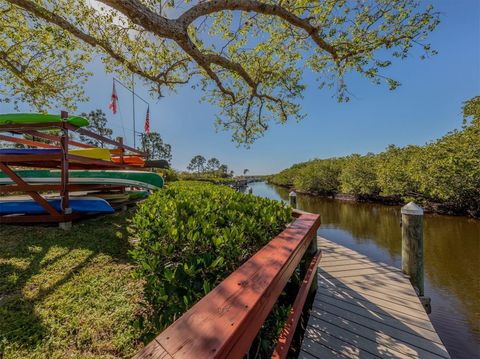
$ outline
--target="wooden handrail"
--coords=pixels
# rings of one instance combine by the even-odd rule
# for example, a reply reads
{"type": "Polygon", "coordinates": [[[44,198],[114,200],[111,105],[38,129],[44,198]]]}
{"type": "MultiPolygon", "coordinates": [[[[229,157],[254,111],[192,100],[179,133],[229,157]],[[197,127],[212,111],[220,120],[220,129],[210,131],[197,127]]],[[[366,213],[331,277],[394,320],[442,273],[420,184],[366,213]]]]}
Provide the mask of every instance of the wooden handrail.
{"type": "Polygon", "coordinates": [[[14,155],[0,155],[0,162],[11,163],[17,163],[34,162],[57,161],[61,160],[62,153],[53,153],[46,155],[42,154],[14,155]]]}
{"type": "MultiPolygon", "coordinates": [[[[57,136],[46,133],[43,133],[39,131],[33,130],[18,130],[20,131],[15,131],[15,133],[24,134],[28,134],[34,137],[37,137],[60,143],[61,139],[57,136]]],[[[69,142],[70,145],[82,148],[95,148],[95,146],[88,144],[87,144],[70,139],[69,142]]]]}
{"type": "MultiPolygon", "coordinates": [[[[25,133],[41,129],[56,128],[62,128],[63,126],[69,130],[85,136],[93,138],[105,143],[116,146],[118,148],[123,148],[129,151],[141,156],[146,157],[147,154],[139,150],[109,138],[104,137],[86,129],[67,123],[57,122],[50,122],[46,123],[17,124],[0,124],[0,131],[17,132],[25,132],[25,133]]],[[[81,143],[77,141],[75,141],[70,144],[81,147],[88,148],[91,146],[81,143]]],[[[54,140],[58,141],[60,139],[58,137],[54,140]]],[[[40,136],[45,138],[47,136],[40,136]]]]}
{"type": "Polygon", "coordinates": [[[81,135],[87,136],[98,140],[115,146],[118,148],[123,148],[129,151],[138,154],[136,155],[146,156],[146,153],[132,147],[126,145],[117,141],[113,140],[97,134],[91,131],[81,128],[75,126],[67,123],[66,126],[69,130],[73,131],[81,135]]]}
{"type": "Polygon", "coordinates": [[[249,348],[280,294],[314,238],[320,223],[320,215],[304,213],[298,216],[286,229],[272,240],[235,271],[145,347],[133,358],[193,358],[197,359],[242,358],[249,348]]]}
{"type": "Polygon", "coordinates": [[[0,140],[3,141],[11,142],[21,144],[43,148],[60,148],[57,146],[51,145],[49,144],[27,139],[21,138],[14,138],[16,137],[1,135],[0,133],[0,140]]]}

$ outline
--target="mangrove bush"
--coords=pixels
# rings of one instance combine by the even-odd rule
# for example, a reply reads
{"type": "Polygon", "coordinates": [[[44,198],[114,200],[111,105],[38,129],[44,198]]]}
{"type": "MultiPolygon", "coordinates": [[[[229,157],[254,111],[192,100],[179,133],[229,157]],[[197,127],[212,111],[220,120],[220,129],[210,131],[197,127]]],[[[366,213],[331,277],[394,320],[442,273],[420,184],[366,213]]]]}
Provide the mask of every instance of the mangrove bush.
{"type": "Polygon", "coordinates": [[[170,324],[275,236],[283,230],[292,219],[290,208],[279,202],[237,192],[229,188],[205,183],[191,182],[176,182],[150,196],[138,209],[133,219],[133,230],[138,241],[131,253],[137,264],[135,275],[145,281],[145,299],[150,303],[153,312],[150,320],[159,331],[170,324]]]}
{"type": "Polygon", "coordinates": [[[435,141],[422,146],[407,146],[402,148],[392,145],[379,154],[360,155],[356,154],[341,158],[318,159],[294,165],[269,178],[271,183],[295,188],[297,190],[317,194],[334,195],[338,193],[350,194],[362,199],[377,199],[381,197],[400,202],[414,200],[442,212],[465,214],[480,218],[480,96],[466,102],[464,107],[465,119],[463,127],[459,130],[455,130],[435,141]]]}

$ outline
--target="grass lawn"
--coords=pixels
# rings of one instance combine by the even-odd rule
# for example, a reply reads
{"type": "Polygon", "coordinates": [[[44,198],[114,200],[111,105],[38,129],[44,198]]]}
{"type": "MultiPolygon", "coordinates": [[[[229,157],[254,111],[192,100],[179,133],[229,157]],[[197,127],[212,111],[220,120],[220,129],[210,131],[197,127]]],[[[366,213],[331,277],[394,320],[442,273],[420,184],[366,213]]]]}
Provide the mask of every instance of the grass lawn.
{"type": "Polygon", "coordinates": [[[98,358],[129,357],[143,345],[140,340],[141,332],[134,330],[133,321],[142,314],[142,283],[131,276],[133,266],[127,253],[130,248],[129,238],[126,231],[127,223],[134,211],[126,212],[75,223],[71,231],[66,232],[55,227],[0,225],[0,358],[16,358],[98,358]]]}

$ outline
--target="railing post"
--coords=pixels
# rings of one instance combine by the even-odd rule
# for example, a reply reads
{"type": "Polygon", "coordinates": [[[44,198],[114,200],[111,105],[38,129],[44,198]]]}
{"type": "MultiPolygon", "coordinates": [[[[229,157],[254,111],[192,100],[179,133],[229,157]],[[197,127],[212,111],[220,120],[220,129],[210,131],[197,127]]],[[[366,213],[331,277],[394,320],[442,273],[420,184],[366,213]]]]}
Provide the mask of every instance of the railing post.
{"type": "Polygon", "coordinates": [[[401,208],[402,222],[402,271],[410,277],[410,282],[415,289],[425,308],[428,313],[431,311],[430,304],[430,298],[424,298],[424,265],[423,232],[423,209],[413,202],[411,202],[401,208]]]}
{"type": "MultiPolygon", "coordinates": [[[[317,252],[318,251],[317,234],[318,233],[315,233],[311,241],[310,245],[308,249],[308,254],[309,258],[313,258],[317,252]]],[[[318,272],[316,268],[314,275],[313,281],[310,288],[309,293],[315,293],[317,289],[318,285],[317,278],[317,274],[318,272]]]]}
{"type": "Polygon", "coordinates": [[[71,214],[72,212],[71,208],[69,208],[69,192],[68,188],[69,178],[69,165],[68,156],[69,138],[68,129],[66,125],[68,117],[68,113],[65,111],[61,111],[61,116],[62,122],[60,142],[62,152],[61,165],[61,188],[60,192],[61,204],[61,210],[63,217],[63,221],[58,224],[61,229],[67,230],[71,229],[72,223],[71,221],[65,221],[65,216],[71,214]]]}
{"type": "Polygon", "coordinates": [[[289,194],[289,203],[292,208],[296,209],[297,207],[297,194],[292,190],[289,194]]]}

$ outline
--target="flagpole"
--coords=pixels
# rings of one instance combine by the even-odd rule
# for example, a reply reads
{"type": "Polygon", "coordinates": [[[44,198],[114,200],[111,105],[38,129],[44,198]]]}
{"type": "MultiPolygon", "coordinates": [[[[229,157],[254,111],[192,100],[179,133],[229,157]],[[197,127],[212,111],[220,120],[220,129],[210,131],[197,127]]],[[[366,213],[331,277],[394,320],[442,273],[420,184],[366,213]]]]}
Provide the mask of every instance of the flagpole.
{"type": "Polygon", "coordinates": [[[134,75],[132,72],[132,103],[133,121],[133,147],[136,148],[136,135],[135,116],[135,88],[134,75]]]}
{"type": "Polygon", "coordinates": [[[136,138],[137,132],[136,134],[135,103],[135,98],[139,99],[147,105],[147,106],[149,110],[149,102],[147,101],[136,93],[135,94],[135,89],[134,74],[132,74],[132,88],[131,88],[123,83],[121,81],[114,77],[113,80],[114,86],[116,82],[128,91],[132,93],[132,106],[133,128],[133,147],[137,148],[136,147],[136,138]]]}

